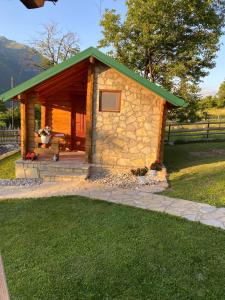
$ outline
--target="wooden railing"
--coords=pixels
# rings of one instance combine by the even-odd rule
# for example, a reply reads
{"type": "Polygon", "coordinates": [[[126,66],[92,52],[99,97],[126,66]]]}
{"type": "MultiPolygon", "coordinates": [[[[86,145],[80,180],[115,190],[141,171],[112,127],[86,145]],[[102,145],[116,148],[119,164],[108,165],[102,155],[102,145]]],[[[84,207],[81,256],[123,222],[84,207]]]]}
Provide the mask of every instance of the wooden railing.
{"type": "Polygon", "coordinates": [[[18,129],[0,129],[0,145],[7,144],[20,144],[20,130],[18,129]]]}
{"type": "Polygon", "coordinates": [[[196,141],[219,140],[225,140],[225,122],[215,121],[208,121],[208,122],[186,123],[167,123],[166,126],[165,142],[170,143],[168,142],[185,141],[196,141]]]}

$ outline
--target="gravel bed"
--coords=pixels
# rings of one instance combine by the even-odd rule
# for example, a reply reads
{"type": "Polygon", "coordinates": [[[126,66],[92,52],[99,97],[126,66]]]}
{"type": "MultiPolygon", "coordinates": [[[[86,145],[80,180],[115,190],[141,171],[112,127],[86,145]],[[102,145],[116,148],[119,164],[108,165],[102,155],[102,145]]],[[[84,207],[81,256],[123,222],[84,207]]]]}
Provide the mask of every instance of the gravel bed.
{"type": "Polygon", "coordinates": [[[0,155],[4,154],[11,151],[19,149],[19,145],[13,144],[9,144],[5,145],[0,145],[0,155]]]}
{"type": "Polygon", "coordinates": [[[32,186],[39,185],[44,181],[41,179],[0,179],[0,186],[32,186]]]}
{"type": "Polygon", "coordinates": [[[168,186],[167,182],[163,181],[156,181],[147,176],[146,175],[143,182],[139,177],[127,173],[125,174],[112,174],[104,176],[104,177],[96,175],[91,176],[88,180],[88,181],[96,183],[103,184],[107,185],[111,187],[118,187],[128,189],[136,189],[140,187],[147,186],[159,186],[166,187],[168,186]]]}

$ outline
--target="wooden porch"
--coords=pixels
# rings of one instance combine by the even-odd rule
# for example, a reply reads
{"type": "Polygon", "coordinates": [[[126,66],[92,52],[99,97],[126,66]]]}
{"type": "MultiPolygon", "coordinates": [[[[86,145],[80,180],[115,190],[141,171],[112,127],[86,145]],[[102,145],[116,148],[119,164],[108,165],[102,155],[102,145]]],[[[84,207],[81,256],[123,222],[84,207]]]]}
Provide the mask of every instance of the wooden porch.
{"type": "MultiPolygon", "coordinates": [[[[38,104],[41,106],[41,128],[47,126],[51,127],[52,133],[52,140],[63,140],[63,147],[59,147],[60,155],[59,159],[64,161],[69,160],[87,162],[91,162],[91,143],[92,121],[92,104],[94,73],[94,59],[90,58],[83,61],[67,69],[55,76],[48,79],[22,94],[17,97],[21,103],[21,150],[22,158],[25,159],[27,153],[37,150],[37,139],[35,136],[35,105],[38,104]]],[[[45,160],[44,155],[40,155],[39,160],[45,160]]],[[[44,150],[40,152],[44,154],[44,150]]]]}

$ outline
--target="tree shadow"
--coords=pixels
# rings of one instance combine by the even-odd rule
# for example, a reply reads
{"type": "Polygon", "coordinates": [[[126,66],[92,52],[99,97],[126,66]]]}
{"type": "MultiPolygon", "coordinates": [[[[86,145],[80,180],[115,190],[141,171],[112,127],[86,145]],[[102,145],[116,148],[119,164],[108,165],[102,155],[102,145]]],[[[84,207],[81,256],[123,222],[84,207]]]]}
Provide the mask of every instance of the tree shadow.
{"type": "Polygon", "coordinates": [[[170,173],[173,172],[177,172],[182,169],[196,166],[204,164],[210,164],[218,162],[222,162],[225,161],[225,142],[209,142],[211,143],[188,144],[169,146],[167,145],[165,148],[165,154],[164,163],[170,173]]]}

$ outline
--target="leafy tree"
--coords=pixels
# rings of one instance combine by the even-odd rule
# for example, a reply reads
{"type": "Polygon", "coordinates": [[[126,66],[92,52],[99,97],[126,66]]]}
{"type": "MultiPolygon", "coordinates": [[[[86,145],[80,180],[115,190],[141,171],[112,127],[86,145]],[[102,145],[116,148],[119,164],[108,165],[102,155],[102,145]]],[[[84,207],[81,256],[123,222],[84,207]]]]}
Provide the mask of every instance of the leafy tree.
{"type": "Polygon", "coordinates": [[[200,100],[200,98],[199,89],[197,85],[191,84],[187,81],[186,80],[182,80],[179,84],[175,93],[188,102],[189,104],[187,107],[183,108],[178,108],[170,110],[169,109],[168,115],[168,119],[172,120],[176,120],[178,122],[182,122],[186,121],[191,122],[195,122],[199,121],[203,117],[205,117],[204,112],[200,113],[199,110],[198,104],[200,100]]]}
{"type": "Polygon", "coordinates": [[[32,48],[33,46],[33,51],[31,51],[31,57],[38,53],[42,55],[43,58],[41,62],[37,62],[33,63],[37,67],[42,69],[46,69],[59,63],[66,60],[80,51],[79,43],[78,42],[78,38],[76,34],[72,32],[65,32],[60,29],[58,23],[50,23],[44,25],[43,31],[40,33],[38,37],[34,38],[31,42],[32,48]]]}
{"type": "Polygon", "coordinates": [[[211,95],[207,96],[201,99],[200,100],[198,103],[199,108],[202,109],[217,107],[217,98],[214,96],[211,95]]]}
{"type": "Polygon", "coordinates": [[[129,67],[137,71],[151,81],[162,85],[172,90],[175,84],[175,80],[184,78],[196,84],[200,79],[208,74],[207,69],[212,69],[215,65],[214,59],[219,46],[219,39],[222,34],[222,30],[224,23],[225,1],[209,0],[195,1],[197,0],[177,0],[173,1],[163,0],[127,0],[127,14],[123,22],[120,15],[114,10],[106,10],[101,22],[103,37],[99,42],[99,47],[112,47],[111,53],[118,59],[129,67]]]}
{"type": "Polygon", "coordinates": [[[114,10],[106,10],[101,22],[103,37],[99,42],[99,47],[109,47],[111,55],[152,82],[159,84],[181,96],[193,107],[185,108],[188,113],[184,113],[183,109],[173,113],[174,117],[182,120],[185,116],[189,119],[198,118],[196,113],[197,105],[194,100],[199,100],[199,95],[193,93],[191,86],[197,86],[201,79],[208,74],[208,70],[215,66],[215,60],[216,53],[219,48],[219,39],[223,32],[225,11],[225,1],[209,0],[176,0],[172,1],[164,0],[127,0],[127,13],[124,19],[114,10]],[[183,92],[184,87],[188,90],[183,92]]]}
{"type": "Polygon", "coordinates": [[[223,81],[219,88],[219,89],[216,95],[217,101],[217,106],[220,108],[225,107],[225,81],[223,81]]]}
{"type": "Polygon", "coordinates": [[[6,110],[6,109],[5,105],[3,101],[0,101],[0,112],[5,112],[6,110]]]}

